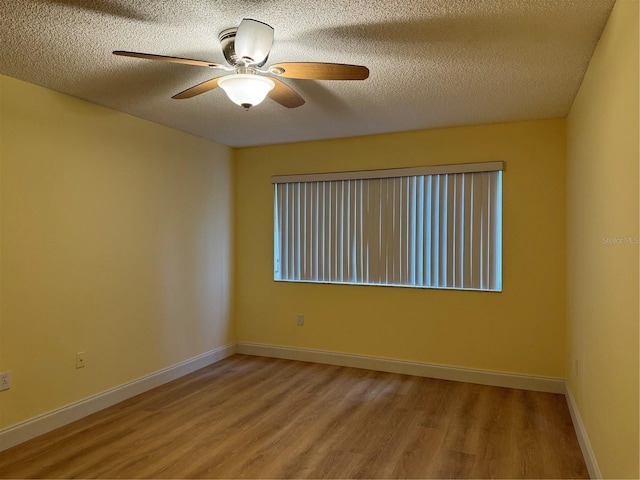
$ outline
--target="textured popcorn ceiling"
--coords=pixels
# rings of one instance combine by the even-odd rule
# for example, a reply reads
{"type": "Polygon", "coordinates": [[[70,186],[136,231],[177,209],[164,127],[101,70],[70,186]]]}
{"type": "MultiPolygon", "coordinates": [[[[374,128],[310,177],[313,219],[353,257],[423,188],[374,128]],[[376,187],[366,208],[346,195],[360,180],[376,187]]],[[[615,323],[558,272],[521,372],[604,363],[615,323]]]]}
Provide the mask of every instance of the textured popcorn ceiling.
{"type": "Polygon", "coordinates": [[[0,73],[78,97],[231,146],[247,146],[451,126],[558,117],[567,115],[615,0],[178,0],[0,0],[0,73]],[[304,97],[307,103],[296,109],[287,109],[268,99],[247,112],[231,102],[220,88],[187,100],[173,100],[170,96],[219,74],[217,70],[114,56],[111,52],[117,49],[224,62],[218,41],[218,32],[238,25],[243,17],[259,19],[275,27],[275,41],[267,64],[289,61],[317,61],[360,64],[370,68],[370,78],[364,81],[338,81],[282,80],[304,97]]]}

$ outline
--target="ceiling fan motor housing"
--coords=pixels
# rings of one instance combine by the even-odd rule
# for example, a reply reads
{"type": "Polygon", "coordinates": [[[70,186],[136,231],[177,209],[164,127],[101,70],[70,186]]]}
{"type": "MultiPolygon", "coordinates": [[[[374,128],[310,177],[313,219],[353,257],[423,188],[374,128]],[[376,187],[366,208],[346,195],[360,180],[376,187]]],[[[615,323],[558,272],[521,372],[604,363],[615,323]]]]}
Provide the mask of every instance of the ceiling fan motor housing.
{"type": "Polygon", "coordinates": [[[274,31],[273,27],[264,22],[249,18],[244,18],[239,25],[235,36],[234,47],[236,53],[247,66],[263,66],[266,62],[273,45],[274,35],[274,31]]]}
{"type": "Polygon", "coordinates": [[[237,30],[237,27],[233,27],[222,31],[219,35],[219,39],[221,46],[223,54],[226,60],[231,66],[238,67],[243,66],[241,59],[237,55],[235,51],[235,38],[237,30]]]}

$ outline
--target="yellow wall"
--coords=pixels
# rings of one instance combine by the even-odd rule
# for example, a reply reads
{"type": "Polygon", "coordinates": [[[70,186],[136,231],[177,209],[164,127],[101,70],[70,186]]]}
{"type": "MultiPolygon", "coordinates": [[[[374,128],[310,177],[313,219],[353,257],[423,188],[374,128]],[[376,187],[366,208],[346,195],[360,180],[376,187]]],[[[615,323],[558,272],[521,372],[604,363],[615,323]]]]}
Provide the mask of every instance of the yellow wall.
{"type": "Polygon", "coordinates": [[[564,377],[565,319],[565,168],[565,120],[543,121],[445,129],[243,149],[236,151],[236,319],[238,341],[319,349],[482,369],[555,377],[564,377]],[[281,283],[273,281],[273,197],[270,175],[504,160],[504,218],[503,293],[342,285],[281,283]],[[296,314],[305,314],[305,327],[296,327],[296,314]]]}
{"type": "Polygon", "coordinates": [[[233,173],[230,148],[4,76],[0,77],[1,241],[0,371],[12,371],[12,389],[0,393],[0,426],[8,426],[193,357],[235,340],[231,323],[232,193],[233,173]],[[75,370],[75,353],[86,351],[87,367],[75,370]]]}
{"type": "Polygon", "coordinates": [[[639,179],[638,62],[638,2],[634,0],[618,0],[591,61],[587,74],[572,107],[567,123],[568,186],[567,191],[567,250],[568,254],[567,283],[568,352],[567,357],[567,384],[575,398],[602,473],[607,478],[639,478],[638,359],[639,323],[638,190],[639,179]]]}

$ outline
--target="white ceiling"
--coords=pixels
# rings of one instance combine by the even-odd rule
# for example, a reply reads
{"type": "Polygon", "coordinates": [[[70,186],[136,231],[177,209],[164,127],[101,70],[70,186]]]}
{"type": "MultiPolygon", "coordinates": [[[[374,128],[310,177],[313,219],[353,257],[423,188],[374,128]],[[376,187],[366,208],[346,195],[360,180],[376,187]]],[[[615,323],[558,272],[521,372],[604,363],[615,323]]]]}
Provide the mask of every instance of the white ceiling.
{"type": "Polygon", "coordinates": [[[183,0],[0,0],[0,73],[94,102],[111,108],[236,147],[382,133],[449,126],[561,117],[567,114],[615,0],[183,0]],[[220,74],[219,70],[114,56],[112,50],[126,50],[192,58],[225,63],[218,42],[218,32],[238,25],[244,17],[259,19],[275,28],[275,40],[267,65],[280,62],[314,61],[359,64],[370,68],[370,77],[363,81],[319,81],[282,79],[307,100],[304,106],[289,110],[268,99],[247,112],[231,102],[219,88],[188,100],[173,100],[170,96],[220,74]]]}

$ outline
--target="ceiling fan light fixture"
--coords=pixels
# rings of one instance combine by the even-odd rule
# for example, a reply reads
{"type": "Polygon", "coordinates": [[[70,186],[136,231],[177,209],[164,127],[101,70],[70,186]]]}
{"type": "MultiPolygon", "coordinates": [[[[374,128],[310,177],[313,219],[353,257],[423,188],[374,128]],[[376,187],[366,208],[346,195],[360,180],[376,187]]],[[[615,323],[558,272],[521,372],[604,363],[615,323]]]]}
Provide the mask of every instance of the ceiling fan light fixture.
{"type": "Polygon", "coordinates": [[[231,101],[247,110],[253,106],[257,105],[263,101],[271,90],[275,87],[275,83],[269,78],[253,74],[234,74],[219,78],[218,84],[225,92],[231,101]]]}

